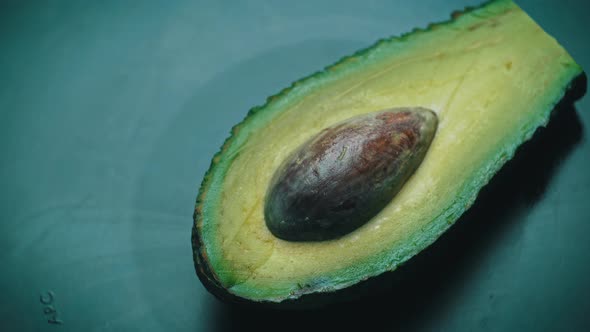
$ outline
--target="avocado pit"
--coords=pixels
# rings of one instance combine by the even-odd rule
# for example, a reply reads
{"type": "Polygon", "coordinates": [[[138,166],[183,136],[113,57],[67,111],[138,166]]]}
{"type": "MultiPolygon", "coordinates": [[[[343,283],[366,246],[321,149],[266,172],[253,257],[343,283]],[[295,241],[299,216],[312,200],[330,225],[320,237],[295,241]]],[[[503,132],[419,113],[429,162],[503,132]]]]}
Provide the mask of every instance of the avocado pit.
{"type": "Polygon", "coordinates": [[[291,241],[320,241],[338,238],[351,232],[366,223],[383,209],[399,191],[406,181],[421,163],[435,134],[438,122],[436,114],[431,110],[419,107],[403,107],[357,116],[326,128],[303,144],[287,158],[274,174],[266,197],[264,211],[266,225],[272,234],[281,239],[291,241]]]}

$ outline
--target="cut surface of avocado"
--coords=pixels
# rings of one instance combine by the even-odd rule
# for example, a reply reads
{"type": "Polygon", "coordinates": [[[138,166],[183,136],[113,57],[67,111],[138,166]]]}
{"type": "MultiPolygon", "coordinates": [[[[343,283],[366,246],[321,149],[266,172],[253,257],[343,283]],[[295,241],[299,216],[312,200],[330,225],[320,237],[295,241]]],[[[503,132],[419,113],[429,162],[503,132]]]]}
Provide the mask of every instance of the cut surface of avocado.
{"type": "Polygon", "coordinates": [[[386,39],[294,84],[268,100],[264,106],[253,109],[243,121],[233,129],[204,178],[197,201],[192,241],[197,273],[205,285],[218,296],[266,302],[279,302],[313,293],[329,293],[394,269],[431,244],[471,206],[480,190],[512,155],[517,147],[530,138],[538,127],[545,125],[553,108],[585,73],[567,52],[512,1],[498,0],[455,15],[451,21],[432,25],[397,38],[386,39]],[[275,170],[302,144],[326,128],[352,117],[395,107],[422,107],[433,110],[438,118],[438,130],[421,164],[389,203],[365,224],[342,237],[320,242],[290,242],[274,237],[265,224],[264,203],[275,170]]]}

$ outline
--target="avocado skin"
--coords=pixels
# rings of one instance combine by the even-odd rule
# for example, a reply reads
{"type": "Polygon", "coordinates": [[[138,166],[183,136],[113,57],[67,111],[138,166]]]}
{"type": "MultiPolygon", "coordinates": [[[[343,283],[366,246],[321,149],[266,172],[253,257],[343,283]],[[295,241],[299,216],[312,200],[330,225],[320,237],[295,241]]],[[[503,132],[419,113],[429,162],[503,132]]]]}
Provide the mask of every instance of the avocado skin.
{"type": "MultiPolygon", "coordinates": [[[[218,163],[221,156],[230,144],[235,135],[251,116],[287,93],[296,86],[345,62],[349,61],[366,53],[383,42],[403,39],[408,35],[418,32],[423,32],[437,29],[444,25],[451,23],[462,15],[486,6],[495,0],[491,0],[475,7],[467,7],[463,10],[453,12],[449,20],[442,22],[429,24],[426,29],[415,29],[398,37],[392,37],[379,40],[374,44],[351,55],[342,58],[334,64],[327,67],[323,70],[310,75],[295,82],[289,87],[284,89],[275,95],[268,97],[265,104],[251,109],[243,120],[232,128],[231,134],[225,141],[221,148],[214,156],[208,170],[205,174],[199,190],[193,216],[194,223],[192,229],[191,239],[193,250],[193,258],[197,276],[208,291],[221,300],[228,303],[261,305],[266,307],[283,308],[310,308],[332,303],[350,300],[357,297],[358,289],[368,282],[362,281],[357,285],[336,291],[317,292],[312,294],[301,294],[294,297],[280,302],[266,301],[255,301],[236,296],[222,286],[215,274],[210,268],[210,264],[202,244],[200,224],[202,217],[201,209],[210,181],[211,173],[218,163]]],[[[586,94],[587,86],[587,75],[583,72],[570,81],[565,89],[561,99],[555,101],[552,113],[556,112],[565,105],[569,105],[586,94]]],[[[373,279],[383,279],[378,277],[373,279]]]]}
{"type": "MultiPolygon", "coordinates": [[[[191,239],[193,250],[193,257],[196,273],[199,279],[208,291],[221,301],[233,304],[274,309],[301,310],[322,307],[327,305],[354,301],[367,296],[367,290],[373,293],[380,289],[391,288],[391,281],[389,277],[393,271],[360,282],[351,287],[331,292],[318,292],[310,294],[304,294],[298,298],[288,299],[281,302],[263,301],[254,301],[234,295],[221,285],[209,265],[199,234],[197,221],[200,217],[200,208],[202,197],[206,192],[204,185],[207,181],[210,170],[206,174],[198,196],[195,210],[193,215],[194,223],[192,228],[191,239]]],[[[556,112],[569,111],[566,108],[585,95],[587,90],[587,75],[583,72],[570,81],[561,100],[557,101],[551,113],[552,118],[556,112]]],[[[535,134],[530,141],[524,143],[521,147],[535,144],[535,134]]],[[[211,168],[215,166],[217,158],[213,158],[211,168]]],[[[460,14],[456,11],[452,17],[460,14]]],[[[242,125],[238,124],[233,130],[242,125]]],[[[216,156],[223,151],[223,146],[221,150],[216,156]]],[[[465,10],[472,10],[472,7],[465,10]]]]}

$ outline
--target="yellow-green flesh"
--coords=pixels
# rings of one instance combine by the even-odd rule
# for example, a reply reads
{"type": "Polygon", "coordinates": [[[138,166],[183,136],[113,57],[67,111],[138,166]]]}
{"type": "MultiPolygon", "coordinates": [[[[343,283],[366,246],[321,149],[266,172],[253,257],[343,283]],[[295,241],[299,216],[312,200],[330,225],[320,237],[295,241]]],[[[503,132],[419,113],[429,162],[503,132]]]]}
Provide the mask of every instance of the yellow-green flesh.
{"type": "Polygon", "coordinates": [[[277,301],[307,293],[342,288],[396,267],[431,243],[471,205],[479,190],[512,154],[517,146],[530,137],[536,128],[546,122],[555,102],[561,98],[568,83],[582,71],[562,47],[510,1],[500,0],[468,13],[451,22],[383,42],[297,84],[248,117],[225,146],[205,185],[200,220],[202,243],[212,271],[223,287],[233,294],[250,299],[277,301]],[[391,203],[374,218],[359,229],[339,239],[325,242],[288,242],[274,237],[265,226],[263,211],[264,198],[274,171],[294,149],[325,127],[359,114],[402,106],[424,107],[434,110],[440,119],[438,131],[422,164],[391,203]]]}

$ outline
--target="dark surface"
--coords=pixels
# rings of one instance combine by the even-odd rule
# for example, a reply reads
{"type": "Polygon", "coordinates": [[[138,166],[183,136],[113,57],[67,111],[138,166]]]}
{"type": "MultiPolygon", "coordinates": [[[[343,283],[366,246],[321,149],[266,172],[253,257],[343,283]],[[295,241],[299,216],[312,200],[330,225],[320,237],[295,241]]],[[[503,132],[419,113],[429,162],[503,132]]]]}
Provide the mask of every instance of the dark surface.
{"type": "MultiPolygon", "coordinates": [[[[233,125],[244,117],[247,110],[292,82],[380,38],[448,18],[450,11],[479,3],[475,1],[377,1],[347,2],[300,1],[285,3],[253,1],[241,4],[223,1],[127,2],[3,2],[0,6],[0,105],[1,117],[0,205],[1,319],[5,331],[61,330],[65,331],[178,330],[182,331],[265,330],[310,330],[310,326],[338,329],[348,328],[459,331],[553,330],[582,331],[590,329],[590,242],[587,238],[590,231],[590,146],[586,137],[590,119],[590,105],[587,98],[564,110],[486,188],[471,210],[440,241],[385,280],[388,290],[352,303],[312,312],[282,312],[223,305],[202,288],[192,265],[190,241],[191,218],[198,185],[213,156],[233,125]],[[47,323],[56,309],[61,325],[47,323]]],[[[565,47],[584,68],[590,68],[588,5],[583,1],[528,1],[518,3],[565,47]]]]}

